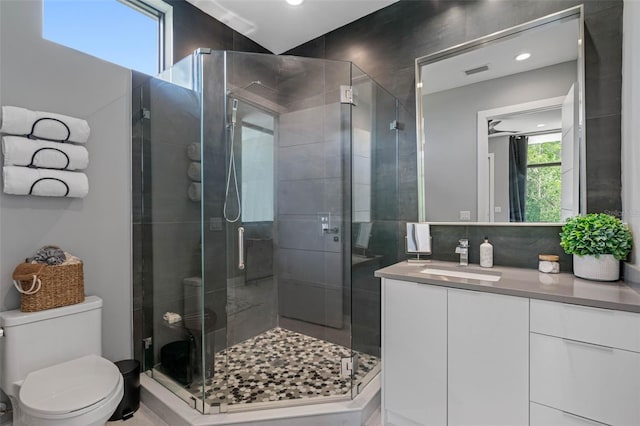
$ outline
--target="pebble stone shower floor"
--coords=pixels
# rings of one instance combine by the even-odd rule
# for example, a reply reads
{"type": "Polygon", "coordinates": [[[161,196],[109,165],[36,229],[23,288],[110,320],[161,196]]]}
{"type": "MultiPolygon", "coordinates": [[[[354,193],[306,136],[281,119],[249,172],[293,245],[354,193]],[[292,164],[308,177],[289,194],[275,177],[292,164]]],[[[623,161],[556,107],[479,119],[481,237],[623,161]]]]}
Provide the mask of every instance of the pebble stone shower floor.
{"type": "MultiPolygon", "coordinates": [[[[206,404],[226,403],[231,404],[239,404],[331,396],[347,395],[351,390],[351,380],[340,376],[341,358],[350,356],[350,350],[345,347],[281,328],[274,328],[259,335],[215,354],[215,367],[214,377],[205,382],[206,404]]],[[[360,382],[379,362],[379,358],[363,353],[357,353],[359,366],[355,378],[355,383],[360,382]]],[[[199,399],[203,387],[192,383],[187,389],[199,399]]]]}

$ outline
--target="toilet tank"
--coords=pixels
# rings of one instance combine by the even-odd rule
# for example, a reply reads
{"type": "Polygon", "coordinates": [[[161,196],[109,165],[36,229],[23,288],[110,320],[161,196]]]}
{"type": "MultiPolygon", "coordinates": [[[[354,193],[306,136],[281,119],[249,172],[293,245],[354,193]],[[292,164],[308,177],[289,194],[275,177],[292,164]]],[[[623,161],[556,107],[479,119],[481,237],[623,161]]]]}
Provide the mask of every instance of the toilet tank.
{"type": "Polygon", "coordinates": [[[102,299],[96,296],[88,296],[83,303],[35,312],[22,312],[18,310],[0,312],[0,326],[4,333],[4,337],[0,338],[0,381],[2,389],[9,389],[10,384],[23,380],[29,372],[86,355],[92,354],[101,355],[101,329],[102,299]]]}

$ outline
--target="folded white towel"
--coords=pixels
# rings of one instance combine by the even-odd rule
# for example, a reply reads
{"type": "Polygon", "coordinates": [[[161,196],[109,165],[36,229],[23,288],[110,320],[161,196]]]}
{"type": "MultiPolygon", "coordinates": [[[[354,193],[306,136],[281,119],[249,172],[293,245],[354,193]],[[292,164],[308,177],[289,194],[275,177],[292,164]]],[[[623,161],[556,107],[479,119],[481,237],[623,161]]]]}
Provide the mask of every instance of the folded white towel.
{"type": "Polygon", "coordinates": [[[188,168],[187,173],[188,177],[192,180],[197,182],[201,181],[201,163],[195,162],[191,162],[188,168]]]}
{"type": "Polygon", "coordinates": [[[11,106],[3,106],[0,118],[0,132],[13,135],[29,136],[52,141],[67,141],[79,143],[86,143],[89,137],[90,131],[89,125],[85,120],[64,115],[47,112],[33,111],[23,108],[11,106]]]}
{"type": "Polygon", "coordinates": [[[31,166],[64,170],[78,170],[85,169],[88,165],[89,158],[87,149],[83,146],[69,143],[61,143],[30,139],[25,137],[15,136],[4,136],[2,139],[2,151],[4,155],[4,166],[31,166]]]}
{"type": "Polygon", "coordinates": [[[201,144],[199,143],[192,143],[187,146],[187,155],[190,160],[195,161],[201,161],[201,144]]]}
{"type": "Polygon", "coordinates": [[[189,185],[188,190],[188,198],[192,201],[197,202],[201,200],[201,183],[197,182],[194,182],[189,185]]]}
{"type": "Polygon", "coordinates": [[[88,193],[89,188],[88,179],[84,173],[46,169],[42,169],[14,166],[3,166],[3,184],[4,192],[8,194],[44,196],[50,196],[84,198],[88,193]]]}

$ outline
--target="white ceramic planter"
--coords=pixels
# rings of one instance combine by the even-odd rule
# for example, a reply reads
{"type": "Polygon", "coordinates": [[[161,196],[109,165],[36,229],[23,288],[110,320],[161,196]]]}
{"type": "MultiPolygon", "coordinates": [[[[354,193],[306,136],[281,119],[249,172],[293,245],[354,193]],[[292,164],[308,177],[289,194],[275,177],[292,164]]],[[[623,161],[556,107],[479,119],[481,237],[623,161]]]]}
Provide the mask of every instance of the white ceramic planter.
{"type": "Polygon", "coordinates": [[[591,280],[604,281],[618,281],[620,274],[620,261],[618,260],[611,254],[601,255],[597,258],[591,255],[580,256],[573,254],[573,268],[575,276],[591,280]]]}

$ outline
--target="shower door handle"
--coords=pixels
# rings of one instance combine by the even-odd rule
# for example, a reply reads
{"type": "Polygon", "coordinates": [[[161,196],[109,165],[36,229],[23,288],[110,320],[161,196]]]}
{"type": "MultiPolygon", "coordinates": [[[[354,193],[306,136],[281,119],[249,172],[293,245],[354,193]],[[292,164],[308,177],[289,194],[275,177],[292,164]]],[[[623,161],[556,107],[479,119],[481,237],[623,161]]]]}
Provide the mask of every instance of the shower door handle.
{"type": "Polygon", "coordinates": [[[239,226],[238,231],[238,258],[239,260],[238,267],[241,271],[245,269],[244,256],[244,228],[239,226]]]}

